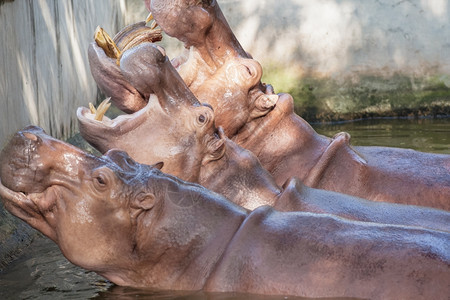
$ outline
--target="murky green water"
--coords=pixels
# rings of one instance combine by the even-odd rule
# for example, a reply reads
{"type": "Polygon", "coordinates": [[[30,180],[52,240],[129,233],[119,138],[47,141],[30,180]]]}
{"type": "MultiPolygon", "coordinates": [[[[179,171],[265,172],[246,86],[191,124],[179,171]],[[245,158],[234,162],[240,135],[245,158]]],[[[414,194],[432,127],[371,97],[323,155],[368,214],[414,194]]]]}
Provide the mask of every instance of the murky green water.
{"type": "MultiPolygon", "coordinates": [[[[207,299],[211,300],[236,299],[270,300],[275,299],[305,299],[303,298],[278,296],[272,297],[232,294],[208,294],[200,292],[160,292],[138,289],[118,287],[92,272],[86,271],[71,264],[64,258],[55,244],[39,234],[31,245],[20,258],[11,264],[0,273],[0,299],[207,299]]],[[[416,120],[370,120],[339,124],[327,125],[321,125],[317,124],[313,126],[319,133],[330,136],[342,131],[348,131],[352,136],[352,145],[373,145],[411,148],[422,151],[450,154],[450,118],[433,120],[428,119],[416,120]]]]}
{"type": "Polygon", "coordinates": [[[338,124],[312,124],[316,131],[324,135],[332,137],[336,133],[344,131],[349,132],[352,138],[351,145],[372,146],[384,146],[406,148],[414,149],[419,151],[450,154],[450,118],[444,118],[442,119],[390,119],[368,120],[356,121],[338,124]]]}

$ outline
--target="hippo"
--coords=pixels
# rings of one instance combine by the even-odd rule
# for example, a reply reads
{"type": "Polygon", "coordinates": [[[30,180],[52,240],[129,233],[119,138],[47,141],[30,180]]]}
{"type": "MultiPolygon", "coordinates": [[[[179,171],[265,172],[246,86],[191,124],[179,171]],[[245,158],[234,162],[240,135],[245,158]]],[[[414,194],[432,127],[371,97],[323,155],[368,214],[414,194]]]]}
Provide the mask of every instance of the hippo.
{"type": "MultiPolygon", "coordinates": [[[[172,85],[172,89],[167,87],[173,81],[183,82],[179,75],[173,67],[166,67],[171,64],[162,48],[151,43],[143,43],[123,53],[120,62],[120,70],[127,75],[125,79],[136,87],[140,94],[146,94],[150,95],[146,106],[133,115],[122,115],[113,120],[103,117],[103,122],[98,122],[88,108],[79,108],[76,113],[79,120],[79,126],[82,136],[102,153],[106,152],[113,144],[114,148],[127,149],[130,155],[139,161],[143,154],[151,156],[155,161],[164,161],[164,171],[185,180],[197,182],[201,165],[222,156],[224,148],[224,141],[219,137],[217,129],[214,125],[214,115],[211,106],[201,104],[185,85],[172,85]],[[183,95],[183,101],[190,103],[190,110],[180,110],[179,95],[183,95]],[[141,68],[130,54],[134,54],[144,61],[147,68],[141,68]],[[146,136],[139,143],[135,143],[138,136],[146,136]],[[127,122],[129,118],[133,118],[133,122],[127,122]],[[197,161],[199,157],[203,158],[201,162],[197,161]],[[175,114],[178,118],[174,119],[175,114]]],[[[98,50],[98,45],[90,48],[98,50]]]]}
{"type": "Polygon", "coordinates": [[[261,163],[274,177],[278,185],[282,185],[289,177],[297,177],[309,186],[348,194],[372,200],[408,204],[422,205],[450,210],[450,155],[429,154],[411,150],[385,147],[351,147],[350,142],[350,134],[340,133],[331,138],[320,135],[303,119],[294,113],[293,98],[287,94],[273,95],[273,88],[260,82],[262,72],[243,49],[232,32],[223,15],[217,1],[202,1],[196,2],[184,0],[163,1],[159,0],[145,0],[146,5],[161,28],[168,34],[184,42],[188,50],[179,58],[172,60],[174,65],[196,97],[202,102],[209,103],[215,110],[217,125],[223,127],[225,132],[233,141],[256,154],[261,163]],[[260,114],[254,112],[260,95],[269,100],[262,101],[267,109],[256,109],[260,114]],[[245,111],[236,114],[236,108],[245,111]],[[224,84],[224,79],[234,84],[224,84]],[[242,68],[233,68],[241,63],[242,68]],[[234,71],[228,72],[231,67],[234,71]]]}
{"type": "Polygon", "coordinates": [[[136,85],[141,90],[145,88],[151,89],[154,93],[146,107],[136,113],[118,117],[112,120],[105,116],[100,120],[96,119],[93,112],[86,108],[79,108],[77,113],[81,135],[90,143],[103,153],[116,148],[126,152],[139,163],[150,164],[160,161],[164,163],[162,170],[181,179],[200,184],[207,188],[224,196],[232,202],[251,210],[263,205],[270,205],[281,211],[303,211],[329,213],[355,220],[391,224],[410,225],[450,231],[449,214],[436,210],[410,206],[376,203],[347,195],[305,187],[298,178],[291,178],[285,184],[285,188],[279,187],[272,176],[263,168],[254,154],[228,139],[222,130],[214,126],[214,113],[208,106],[203,107],[186,86],[161,49],[153,44],[146,43],[124,53],[119,65],[127,81],[136,85]],[[208,111],[208,117],[205,129],[190,124],[198,124],[198,109],[208,111]],[[171,149],[183,149],[178,158],[173,155],[176,151],[171,149]],[[216,145],[209,151],[210,145],[216,145]]]}
{"type": "MultiPolygon", "coordinates": [[[[292,177],[297,177],[308,186],[344,193],[370,200],[426,206],[450,210],[450,156],[424,153],[410,150],[382,147],[350,147],[350,135],[344,133],[338,134],[332,139],[317,134],[308,123],[294,113],[292,99],[288,94],[281,94],[278,99],[276,106],[268,113],[249,122],[244,127],[249,130],[242,130],[231,139],[238,144],[256,154],[261,163],[274,177],[277,184],[281,185],[292,177]]],[[[169,97],[168,106],[179,107],[184,98],[187,103],[199,103],[173,69],[162,47],[141,44],[125,52],[120,61],[120,76],[139,91],[141,95],[159,93],[158,98],[161,103],[161,97],[169,97]],[[163,96],[161,90],[170,95],[163,96]]],[[[116,139],[117,130],[90,128],[98,127],[96,122],[87,122],[85,116],[89,115],[78,110],[80,129],[85,138],[102,151],[115,147],[129,151],[130,155],[140,162],[148,162],[140,158],[153,151],[148,145],[156,146],[168,139],[179,144],[179,137],[185,135],[164,129],[154,130],[130,130],[127,138],[116,139]],[[132,146],[138,141],[139,147],[132,146]]],[[[90,66],[101,65],[110,60],[96,43],[92,43],[90,47],[96,55],[90,55],[90,60],[96,61],[90,66]]],[[[112,85],[117,80],[115,76],[98,79],[102,85],[112,85]]],[[[186,180],[198,182],[195,178],[187,178],[179,173],[175,173],[167,166],[164,171],[186,180]]],[[[195,104],[215,116],[220,113],[210,106],[195,104]]],[[[174,123],[167,114],[163,121],[159,121],[155,128],[160,128],[162,124],[174,123]]],[[[172,152],[172,146],[165,144],[165,150],[159,151],[165,156],[172,152]]],[[[182,127],[183,118],[177,117],[176,129],[182,127]]],[[[221,91],[221,87],[209,82],[205,85],[221,91]]],[[[233,114],[226,116],[235,124],[239,124],[233,114]]],[[[148,105],[140,111],[145,111],[157,101],[149,101],[148,105]]],[[[209,124],[225,125],[215,118],[209,124]]],[[[183,163],[181,155],[176,167],[183,163]]],[[[146,113],[142,113],[142,118],[151,116],[146,113]]],[[[197,174],[189,169],[188,174],[197,174]]],[[[220,143],[214,147],[221,149],[220,143]]],[[[235,76],[237,82],[241,77],[235,76]]],[[[121,99],[116,96],[116,102],[121,99]]],[[[151,159],[157,159],[151,154],[151,159]]],[[[271,94],[263,97],[270,98],[271,94]]],[[[124,128],[118,125],[113,127],[124,128]]]]}
{"type": "Polygon", "coordinates": [[[85,269],[94,271],[118,285],[168,290],[202,290],[212,292],[236,292],[273,295],[293,295],[307,297],[350,297],[380,299],[443,299],[449,295],[448,277],[450,266],[450,255],[448,248],[450,233],[422,228],[354,221],[332,215],[301,212],[279,212],[268,206],[262,206],[250,212],[202,186],[184,181],[160,171],[161,163],[151,166],[137,163],[123,151],[111,150],[101,157],[88,154],[77,148],[47,136],[39,127],[29,127],[17,133],[0,154],[0,194],[6,209],[38,230],[55,242],[68,260],[85,269]]]}

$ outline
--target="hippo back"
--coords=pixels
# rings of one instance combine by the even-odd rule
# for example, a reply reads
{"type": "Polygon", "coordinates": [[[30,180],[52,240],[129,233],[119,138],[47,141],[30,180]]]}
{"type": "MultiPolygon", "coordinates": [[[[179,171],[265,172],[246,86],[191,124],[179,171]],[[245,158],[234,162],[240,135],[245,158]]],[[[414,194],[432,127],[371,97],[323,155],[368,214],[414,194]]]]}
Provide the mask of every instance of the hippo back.
{"type": "Polygon", "coordinates": [[[310,297],[335,297],[340,296],[376,299],[442,299],[449,295],[448,275],[450,270],[450,254],[447,247],[450,241],[450,233],[391,225],[384,225],[346,220],[330,215],[293,212],[289,213],[278,212],[266,206],[257,209],[250,214],[227,248],[226,252],[207,283],[206,289],[213,291],[238,291],[262,294],[280,294],[310,297]]]}

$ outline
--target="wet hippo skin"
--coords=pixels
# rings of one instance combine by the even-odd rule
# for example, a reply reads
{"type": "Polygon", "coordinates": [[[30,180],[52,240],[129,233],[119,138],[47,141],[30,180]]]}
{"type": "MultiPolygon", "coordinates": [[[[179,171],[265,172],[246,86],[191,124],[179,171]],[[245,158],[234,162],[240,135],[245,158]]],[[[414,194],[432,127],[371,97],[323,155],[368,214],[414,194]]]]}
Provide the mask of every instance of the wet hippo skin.
{"type": "Polygon", "coordinates": [[[0,157],[0,194],[7,209],[46,235],[58,244],[63,254],[73,263],[96,272],[119,285],[181,290],[232,291],[265,294],[294,295],[310,297],[353,297],[377,299],[444,299],[450,292],[448,281],[450,258],[447,247],[450,240],[450,233],[413,227],[388,225],[352,221],[330,215],[295,212],[284,213],[265,206],[249,212],[201,186],[185,182],[158,170],[162,165],[150,166],[136,163],[124,152],[113,150],[101,157],[96,157],[48,136],[40,128],[30,127],[17,133],[3,150],[0,157]]]}
{"type": "Polygon", "coordinates": [[[87,108],[78,108],[77,115],[79,122],[80,132],[86,140],[103,153],[112,148],[127,149],[128,153],[138,161],[142,160],[143,155],[151,156],[155,162],[164,161],[164,171],[188,181],[198,181],[199,168],[208,161],[216,159],[223,154],[223,139],[219,137],[217,130],[214,125],[214,115],[211,107],[200,103],[185,85],[175,85],[171,82],[183,82],[177,72],[171,65],[163,49],[150,43],[144,43],[124,53],[120,61],[120,68],[122,76],[137,89],[139,93],[152,95],[145,107],[134,114],[121,116],[113,120],[104,117],[102,122],[96,120],[87,108]],[[190,109],[183,109],[188,103],[190,109]],[[139,57],[137,62],[132,56],[139,57]]]}
{"type": "MultiPolygon", "coordinates": [[[[380,147],[360,147],[356,149],[365,155],[356,152],[349,144],[350,138],[348,134],[342,133],[331,139],[318,135],[307,123],[293,112],[292,98],[284,93],[279,99],[275,108],[270,113],[247,124],[249,136],[242,134],[233,137],[234,141],[255,153],[262,164],[274,177],[279,186],[292,177],[297,177],[309,186],[348,194],[372,200],[427,206],[448,210],[450,193],[450,156],[424,153],[410,150],[380,147]],[[302,170],[308,170],[306,177],[302,170]],[[280,155],[280,151],[290,154],[280,155]]],[[[217,160],[224,154],[224,138],[220,138],[214,126],[217,122],[217,112],[199,102],[187,87],[169,62],[163,50],[147,42],[125,52],[120,62],[121,75],[142,94],[148,93],[153,95],[147,106],[134,114],[112,120],[96,121],[87,109],[79,109],[77,113],[83,137],[102,152],[115,148],[123,149],[141,163],[165,162],[164,171],[182,179],[200,183],[216,191],[212,186],[204,184],[209,179],[201,174],[207,162],[217,160]]],[[[101,51],[94,43],[91,47],[101,51]]],[[[241,204],[240,200],[232,198],[241,204]]]]}
{"type": "Polygon", "coordinates": [[[350,147],[350,135],[343,133],[331,139],[317,134],[306,121],[294,113],[292,96],[285,94],[279,94],[276,103],[269,104],[274,98],[272,87],[260,83],[262,73],[256,62],[244,51],[229,27],[216,1],[203,1],[199,2],[184,0],[169,1],[155,0],[146,0],[146,6],[153,14],[155,19],[164,31],[184,42],[188,51],[172,62],[189,87],[200,101],[211,104],[215,110],[217,125],[223,127],[226,134],[241,146],[255,153],[263,166],[272,174],[279,186],[292,176],[298,177],[308,186],[340,192],[372,200],[429,206],[449,210],[450,206],[450,155],[425,154],[416,151],[379,147],[350,147]],[[255,109],[258,99],[265,99],[267,109],[259,110],[262,114],[255,114],[255,109]],[[240,114],[236,113],[235,108],[239,108],[240,114]]]}
{"type": "Polygon", "coordinates": [[[164,162],[163,171],[184,180],[199,183],[209,189],[221,194],[231,201],[248,209],[254,209],[262,205],[271,205],[282,211],[306,211],[330,213],[356,220],[393,224],[414,225],[443,230],[450,230],[449,215],[440,211],[416,207],[375,203],[351,196],[307,188],[297,179],[292,179],[286,190],[280,188],[254,155],[227,138],[222,131],[214,126],[216,114],[208,107],[202,105],[188,89],[161,49],[151,43],[146,43],[124,53],[120,63],[120,67],[125,78],[142,92],[146,89],[151,89],[154,93],[147,106],[136,113],[111,120],[105,116],[103,120],[95,120],[94,114],[85,108],[79,108],[78,115],[80,131],[83,137],[103,153],[111,149],[117,148],[129,153],[132,158],[141,163],[150,164],[160,161],[164,162]],[[203,116],[204,123],[197,122],[203,116]]]}

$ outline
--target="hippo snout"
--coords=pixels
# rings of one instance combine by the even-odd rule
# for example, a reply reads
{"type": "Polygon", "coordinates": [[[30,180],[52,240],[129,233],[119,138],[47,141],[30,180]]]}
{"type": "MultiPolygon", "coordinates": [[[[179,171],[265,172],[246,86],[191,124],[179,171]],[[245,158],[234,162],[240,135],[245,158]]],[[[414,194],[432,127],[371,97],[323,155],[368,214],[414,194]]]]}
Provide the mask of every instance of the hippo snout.
{"type": "Polygon", "coordinates": [[[43,164],[39,153],[40,146],[44,143],[43,136],[45,133],[43,129],[35,126],[30,126],[16,133],[2,151],[0,155],[0,176],[2,184],[9,189],[28,193],[33,192],[41,192],[46,188],[42,186],[49,172],[48,165],[43,164]]]}

